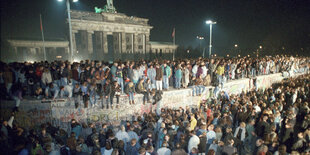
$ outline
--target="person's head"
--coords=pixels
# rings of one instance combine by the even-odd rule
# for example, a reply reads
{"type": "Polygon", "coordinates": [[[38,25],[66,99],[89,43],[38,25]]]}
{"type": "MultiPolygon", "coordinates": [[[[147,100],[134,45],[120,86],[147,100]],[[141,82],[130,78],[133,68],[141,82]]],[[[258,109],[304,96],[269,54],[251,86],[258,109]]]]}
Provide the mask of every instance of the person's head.
{"type": "Polygon", "coordinates": [[[258,139],[256,142],[256,146],[258,147],[262,145],[264,142],[262,139],[258,139]]]}
{"type": "Polygon", "coordinates": [[[268,119],[268,115],[266,113],[263,117],[263,121],[265,121],[265,123],[268,119]]]}
{"type": "Polygon", "coordinates": [[[6,126],[8,125],[8,122],[4,120],[2,123],[5,127],[6,126]]]}
{"type": "Polygon", "coordinates": [[[299,132],[298,134],[298,138],[304,138],[304,133],[303,132],[299,132]]]}
{"type": "Polygon", "coordinates": [[[164,137],[165,140],[168,141],[169,141],[170,137],[167,133],[164,137]]]}
{"type": "Polygon", "coordinates": [[[53,152],[52,151],[52,149],[51,144],[46,144],[45,149],[47,153],[53,152]]]}
{"type": "Polygon", "coordinates": [[[178,149],[174,150],[171,154],[172,155],[187,155],[187,153],[182,149],[178,149]]]}
{"type": "Polygon", "coordinates": [[[286,154],[286,151],[287,149],[285,145],[280,145],[278,149],[280,155],[281,154],[286,154]]]}
{"type": "Polygon", "coordinates": [[[44,127],[41,131],[42,135],[45,135],[46,133],[46,129],[44,127]]]}
{"type": "Polygon", "coordinates": [[[79,88],[79,84],[77,82],[75,85],[75,88],[79,88]]]}
{"type": "Polygon", "coordinates": [[[162,147],[168,147],[168,145],[167,141],[165,141],[162,143],[162,147]]]}
{"type": "Polygon", "coordinates": [[[243,122],[241,122],[240,125],[241,128],[245,128],[246,126],[247,125],[243,122]]]}
{"type": "Polygon", "coordinates": [[[208,126],[208,130],[211,131],[213,131],[214,127],[214,125],[212,124],[208,126]]]}
{"type": "Polygon", "coordinates": [[[141,147],[141,149],[140,147],[138,151],[139,155],[145,155],[146,153],[146,151],[144,147],[141,147]]]}
{"type": "Polygon", "coordinates": [[[106,150],[110,150],[112,147],[110,143],[108,142],[106,142],[106,147],[105,145],[106,150]]]}
{"type": "Polygon", "coordinates": [[[123,125],[120,127],[121,131],[125,132],[126,130],[124,125],[123,125]]]}
{"type": "Polygon", "coordinates": [[[212,149],[210,149],[207,153],[207,155],[215,155],[215,151],[212,149]]]}
{"type": "Polygon", "coordinates": [[[73,132],[71,132],[70,137],[75,137],[75,133],[73,132]]]}
{"type": "Polygon", "coordinates": [[[226,133],[231,133],[232,132],[232,128],[231,127],[227,127],[226,129],[226,133]]]}
{"type": "Polygon", "coordinates": [[[196,147],[193,147],[191,151],[192,154],[198,154],[199,151],[198,150],[196,147]]]}
{"type": "Polygon", "coordinates": [[[132,145],[130,146],[135,146],[137,142],[138,141],[134,138],[133,138],[130,143],[132,145]]]}
{"type": "Polygon", "coordinates": [[[252,118],[249,122],[250,125],[255,125],[255,120],[253,119],[252,118]]]}
{"type": "Polygon", "coordinates": [[[147,135],[148,138],[152,138],[152,133],[150,131],[147,135]]]}
{"type": "Polygon", "coordinates": [[[124,141],[120,140],[118,143],[118,148],[124,148],[125,144],[124,145],[124,141]]]}
{"type": "Polygon", "coordinates": [[[146,150],[148,153],[152,153],[154,150],[153,146],[150,145],[146,147],[146,150]]]}

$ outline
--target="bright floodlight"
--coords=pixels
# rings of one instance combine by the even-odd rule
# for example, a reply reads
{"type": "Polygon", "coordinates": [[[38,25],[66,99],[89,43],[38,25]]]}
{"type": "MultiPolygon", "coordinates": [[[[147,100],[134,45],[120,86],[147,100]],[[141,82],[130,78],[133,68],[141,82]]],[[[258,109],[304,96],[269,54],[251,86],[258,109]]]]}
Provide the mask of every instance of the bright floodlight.
{"type": "Polygon", "coordinates": [[[206,24],[215,24],[217,23],[210,20],[208,20],[207,22],[206,20],[206,24]]]}
{"type": "Polygon", "coordinates": [[[78,0],[73,0],[73,2],[78,2],[78,0]]]}
{"type": "Polygon", "coordinates": [[[213,21],[210,20],[206,21],[206,24],[212,24],[212,22],[213,21]]]}
{"type": "Polygon", "coordinates": [[[64,0],[57,0],[58,2],[62,2],[64,0]]]}

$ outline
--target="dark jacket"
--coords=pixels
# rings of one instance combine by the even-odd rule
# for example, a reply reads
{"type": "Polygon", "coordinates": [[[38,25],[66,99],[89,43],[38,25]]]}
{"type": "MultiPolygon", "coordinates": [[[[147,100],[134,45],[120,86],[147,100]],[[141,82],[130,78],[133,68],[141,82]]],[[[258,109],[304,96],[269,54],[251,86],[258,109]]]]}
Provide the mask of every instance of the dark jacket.
{"type": "Polygon", "coordinates": [[[199,145],[198,146],[199,153],[205,153],[206,151],[207,137],[205,136],[201,136],[203,137],[199,137],[200,141],[199,145]]]}
{"type": "Polygon", "coordinates": [[[129,86],[127,83],[125,90],[126,95],[127,94],[131,93],[135,93],[135,87],[134,86],[130,87],[129,86]]]}
{"type": "Polygon", "coordinates": [[[69,76],[69,73],[68,68],[64,68],[62,72],[61,73],[61,77],[64,78],[69,76]]]}
{"type": "Polygon", "coordinates": [[[138,153],[139,148],[137,144],[133,146],[132,145],[128,145],[126,149],[126,155],[137,155],[138,153]]]}
{"type": "Polygon", "coordinates": [[[76,69],[73,69],[72,72],[72,79],[77,80],[75,81],[79,81],[78,72],[76,69]]]}
{"type": "Polygon", "coordinates": [[[156,73],[155,80],[159,81],[162,80],[163,76],[163,72],[161,67],[157,68],[156,69],[156,73]]]}
{"type": "Polygon", "coordinates": [[[104,87],[104,95],[106,96],[110,96],[112,90],[111,89],[111,84],[105,84],[104,87]]]}
{"type": "Polygon", "coordinates": [[[134,76],[133,69],[132,68],[128,68],[127,73],[127,78],[131,80],[129,81],[133,81],[133,74],[134,76]]]}
{"type": "Polygon", "coordinates": [[[120,96],[121,89],[119,85],[116,87],[114,85],[112,86],[111,87],[111,91],[110,96],[113,97],[116,95],[116,96],[120,96]]]}
{"type": "Polygon", "coordinates": [[[55,69],[57,68],[53,69],[53,67],[50,72],[51,72],[52,77],[53,81],[55,80],[59,80],[60,78],[60,74],[59,70],[55,69]]]}

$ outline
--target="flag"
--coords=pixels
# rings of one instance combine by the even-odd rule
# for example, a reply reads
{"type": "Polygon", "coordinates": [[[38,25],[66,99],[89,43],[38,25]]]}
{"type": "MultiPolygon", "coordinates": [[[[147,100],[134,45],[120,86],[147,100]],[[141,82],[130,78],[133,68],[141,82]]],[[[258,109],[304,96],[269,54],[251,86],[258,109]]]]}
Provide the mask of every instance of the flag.
{"type": "Polygon", "coordinates": [[[40,27],[41,33],[43,31],[43,27],[42,23],[41,14],[40,15],[40,27]]]}
{"type": "Polygon", "coordinates": [[[172,37],[173,39],[175,36],[175,28],[173,28],[172,37]]]}

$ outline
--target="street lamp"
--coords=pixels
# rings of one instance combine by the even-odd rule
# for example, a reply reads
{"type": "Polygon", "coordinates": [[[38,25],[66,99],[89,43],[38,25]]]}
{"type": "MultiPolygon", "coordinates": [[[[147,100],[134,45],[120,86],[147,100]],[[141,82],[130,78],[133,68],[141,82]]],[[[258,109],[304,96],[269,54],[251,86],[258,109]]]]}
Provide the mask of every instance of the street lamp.
{"type": "Polygon", "coordinates": [[[233,46],[237,48],[238,46],[238,44],[236,44],[233,46]]]}
{"type": "MultiPolygon", "coordinates": [[[[197,36],[197,39],[199,39],[199,45],[200,51],[202,51],[201,46],[201,41],[205,39],[204,38],[203,36],[197,36]]],[[[203,59],[204,57],[204,52],[202,52],[203,54],[203,59]]]]}
{"type": "Polygon", "coordinates": [[[217,23],[210,20],[209,20],[205,22],[207,23],[205,24],[209,24],[210,26],[210,36],[209,49],[209,59],[211,55],[212,45],[212,25],[217,23]]]}
{"type": "MultiPolygon", "coordinates": [[[[70,11],[70,4],[69,0],[66,0],[66,3],[68,15],[69,30],[70,42],[70,51],[68,55],[69,55],[70,61],[71,63],[73,60],[73,47],[72,32],[71,18],[70,11]],[[71,52],[71,57],[70,55],[71,52]]],[[[64,0],[57,0],[58,2],[62,2],[64,0]]],[[[74,2],[78,2],[78,0],[71,0],[74,2]]]]}

